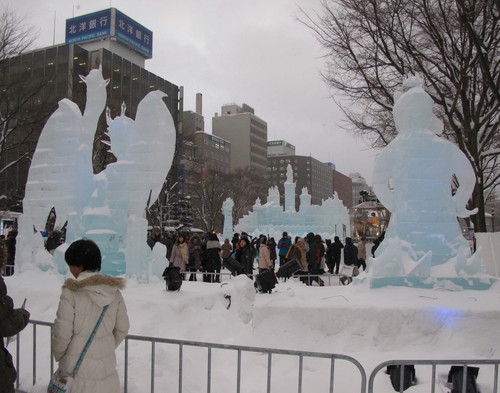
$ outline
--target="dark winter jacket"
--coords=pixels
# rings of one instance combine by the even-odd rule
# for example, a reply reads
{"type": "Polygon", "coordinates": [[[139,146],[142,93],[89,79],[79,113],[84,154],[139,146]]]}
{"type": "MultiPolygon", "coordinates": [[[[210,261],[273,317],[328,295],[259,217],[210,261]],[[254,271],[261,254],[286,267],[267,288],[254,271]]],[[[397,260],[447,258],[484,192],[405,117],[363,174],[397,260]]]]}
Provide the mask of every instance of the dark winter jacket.
{"type": "Polygon", "coordinates": [[[240,240],[239,234],[235,233],[232,238],[231,243],[233,247],[233,251],[237,250],[236,249],[236,244],[238,244],[240,240]]]}
{"type": "Polygon", "coordinates": [[[221,246],[218,240],[208,240],[206,245],[206,249],[203,264],[204,270],[210,272],[214,272],[221,268],[221,246]]]}
{"type": "Polygon", "coordinates": [[[7,294],[7,289],[3,277],[0,276],[0,334],[1,338],[0,349],[0,392],[5,393],[14,393],[14,384],[17,374],[13,364],[11,355],[4,346],[4,342],[3,338],[13,336],[15,335],[25,328],[29,320],[29,313],[22,309],[13,309],[13,301],[7,294]]]}
{"type": "Polygon", "coordinates": [[[348,237],[346,239],[346,244],[344,248],[344,264],[349,266],[354,265],[356,266],[358,261],[357,257],[358,251],[356,246],[352,243],[352,239],[348,237]]]}
{"type": "Polygon", "coordinates": [[[197,235],[191,236],[190,242],[188,248],[189,252],[188,265],[187,267],[190,269],[197,270],[201,267],[203,252],[201,243],[201,239],[197,235]]]}
{"type": "Polygon", "coordinates": [[[313,273],[313,274],[317,273],[319,269],[318,250],[315,235],[312,233],[308,233],[306,237],[306,240],[309,246],[309,249],[306,254],[306,257],[308,265],[309,272],[313,273]]]}
{"type": "Polygon", "coordinates": [[[332,256],[334,260],[340,260],[341,256],[341,252],[344,247],[338,236],[335,236],[334,241],[332,244],[331,249],[332,247],[332,256]]]}
{"type": "Polygon", "coordinates": [[[248,276],[253,274],[253,272],[254,252],[250,244],[248,242],[244,247],[240,247],[237,251],[236,255],[236,259],[243,265],[245,272],[248,276]]]}
{"type": "Polygon", "coordinates": [[[16,237],[17,233],[16,231],[14,236],[11,231],[8,236],[6,242],[8,253],[7,265],[13,265],[15,264],[16,244],[16,237]]]}
{"type": "Polygon", "coordinates": [[[276,246],[277,246],[275,241],[273,240],[269,240],[268,242],[268,246],[270,250],[271,260],[275,261],[277,258],[276,246]]]}

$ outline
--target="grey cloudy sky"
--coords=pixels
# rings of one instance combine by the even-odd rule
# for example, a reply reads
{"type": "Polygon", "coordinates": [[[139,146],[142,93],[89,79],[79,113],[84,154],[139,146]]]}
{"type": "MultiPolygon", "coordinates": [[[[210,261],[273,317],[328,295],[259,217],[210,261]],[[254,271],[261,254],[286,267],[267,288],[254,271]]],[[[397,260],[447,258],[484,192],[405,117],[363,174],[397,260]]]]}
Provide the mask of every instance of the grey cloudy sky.
{"type": "Polygon", "coordinates": [[[247,104],[255,109],[255,114],[268,123],[268,140],[283,139],[295,145],[297,155],[310,155],[324,162],[334,162],[341,173],[360,172],[371,185],[373,161],[376,152],[368,147],[363,140],[354,138],[340,127],[343,116],[330,97],[332,93],[321,79],[319,73],[324,64],[323,53],[310,30],[296,20],[300,6],[309,12],[319,9],[319,0],[89,0],[82,1],[38,0],[0,0],[0,4],[27,18],[27,22],[38,29],[37,47],[52,46],[55,20],[55,44],[64,42],[65,20],[72,17],[114,7],[153,31],[153,59],[145,61],[147,69],[179,86],[184,86],[185,110],[195,110],[195,93],[203,93],[203,110],[206,131],[211,133],[211,119],[215,112],[220,113],[221,105],[229,103],[247,104]]]}

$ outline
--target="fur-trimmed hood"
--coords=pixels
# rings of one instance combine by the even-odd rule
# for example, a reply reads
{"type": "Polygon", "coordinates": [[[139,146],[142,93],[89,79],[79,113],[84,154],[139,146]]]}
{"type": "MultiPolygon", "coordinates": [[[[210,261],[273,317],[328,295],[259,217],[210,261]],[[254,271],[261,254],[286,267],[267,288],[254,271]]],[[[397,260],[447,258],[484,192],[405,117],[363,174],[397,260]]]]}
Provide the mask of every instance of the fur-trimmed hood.
{"type": "Polygon", "coordinates": [[[113,300],[117,291],[122,290],[125,286],[125,279],[103,275],[93,272],[81,272],[77,279],[67,279],[63,286],[63,290],[67,289],[74,292],[82,291],[87,293],[92,301],[101,307],[105,305],[110,304],[113,300]]]}

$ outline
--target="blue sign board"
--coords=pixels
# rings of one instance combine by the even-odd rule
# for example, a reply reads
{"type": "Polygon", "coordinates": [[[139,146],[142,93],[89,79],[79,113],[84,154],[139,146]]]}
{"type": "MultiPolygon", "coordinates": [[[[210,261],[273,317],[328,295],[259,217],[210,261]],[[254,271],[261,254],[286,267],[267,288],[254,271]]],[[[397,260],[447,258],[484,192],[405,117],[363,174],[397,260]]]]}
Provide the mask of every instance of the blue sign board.
{"type": "Polygon", "coordinates": [[[131,19],[121,12],[114,9],[116,12],[115,28],[114,35],[143,54],[150,58],[152,57],[152,51],[153,37],[152,32],[140,24],[131,19]]]}
{"type": "Polygon", "coordinates": [[[74,44],[82,42],[105,38],[111,35],[112,18],[111,17],[111,9],[105,10],[89,14],[66,20],[66,44],[74,44]]]}
{"type": "Polygon", "coordinates": [[[152,53],[153,35],[151,31],[116,9],[112,8],[100,11],[66,20],[66,44],[76,44],[111,37],[115,37],[121,41],[126,45],[137,51],[147,58],[152,58],[152,53]]]}

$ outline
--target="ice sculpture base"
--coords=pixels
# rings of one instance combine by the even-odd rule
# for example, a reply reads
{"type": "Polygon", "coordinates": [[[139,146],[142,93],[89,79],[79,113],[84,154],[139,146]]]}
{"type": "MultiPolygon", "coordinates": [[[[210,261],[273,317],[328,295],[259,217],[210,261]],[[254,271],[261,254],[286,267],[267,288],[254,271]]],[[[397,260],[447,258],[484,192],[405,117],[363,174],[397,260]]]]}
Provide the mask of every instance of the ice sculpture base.
{"type": "Polygon", "coordinates": [[[359,284],[368,283],[370,288],[379,288],[391,286],[398,287],[409,287],[427,289],[436,289],[440,288],[453,291],[468,290],[485,290],[490,289],[493,284],[499,280],[498,278],[487,276],[489,277],[431,277],[425,278],[417,277],[401,276],[399,277],[367,277],[358,279],[354,279],[353,284],[359,284]]]}

